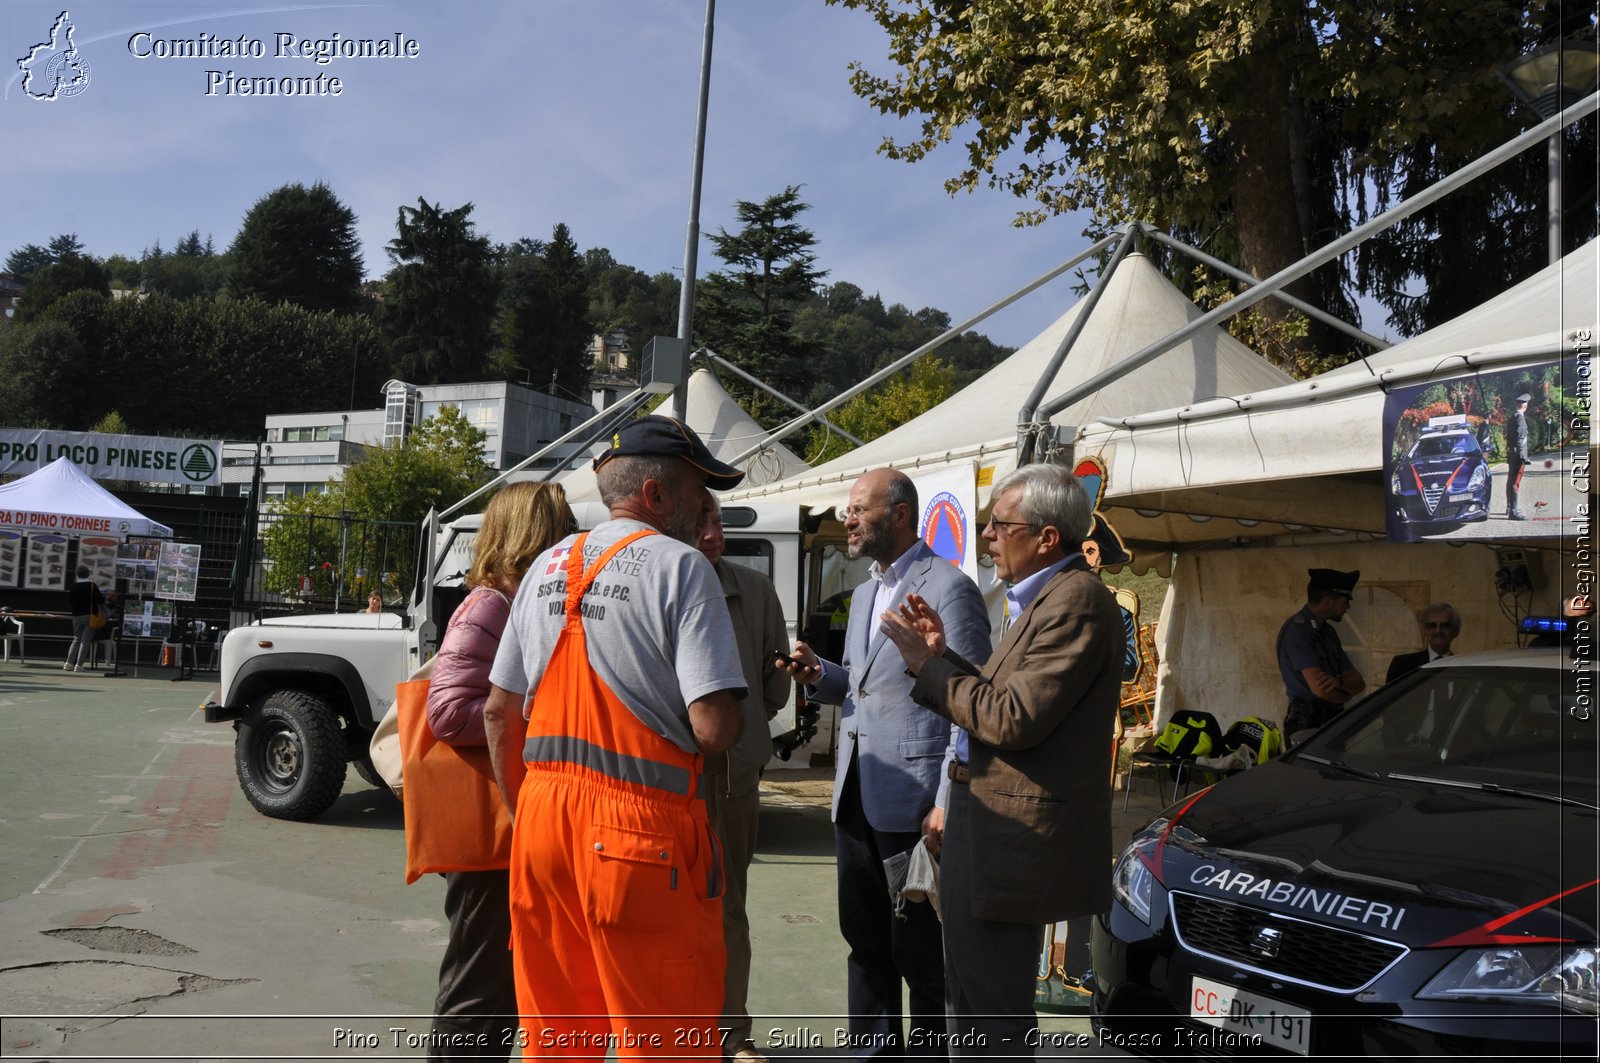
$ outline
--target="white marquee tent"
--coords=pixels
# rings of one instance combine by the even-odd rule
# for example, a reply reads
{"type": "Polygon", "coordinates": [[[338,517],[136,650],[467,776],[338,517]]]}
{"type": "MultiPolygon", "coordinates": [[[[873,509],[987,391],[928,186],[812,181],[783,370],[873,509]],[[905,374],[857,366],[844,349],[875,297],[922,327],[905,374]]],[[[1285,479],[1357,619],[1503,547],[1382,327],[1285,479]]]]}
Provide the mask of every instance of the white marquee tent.
{"type": "Polygon", "coordinates": [[[1075,455],[1099,455],[1108,468],[1107,514],[1129,540],[1152,547],[1284,533],[1285,525],[1384,532],[1382,413],[1387,389],[1482,369],[1508,369],[1592,351],[1600,310],[1600,243],[1591,243],[1463,315],[1382,352],[1308,380],[1155,412],[1105,417],[1082,428],[1072,442],[1075,455]]]}
{"type": "MultiPolygon", "coordinates": [[[[777,483],[741,489],[730,497],[735,500],[795,502],[817,508],[842,506],[855,479],[867,469],[891,465],[906,471],[928,472],[968,464],[981,472],[977,504],[987,505],[987,485],[1016,466],[1017,414],[1086,303],[1079,302],[1041,333],[976,381],[922,415],[835,460],[777,483]]],[[[1052,421],[1059,425],[1083,425],[1102,415],[1128,414],[1286,384],[1292,379],[1220,329],[1212,329],[1188,340],[1120,380],[1064,409],[1052,421]]],[[[1131,253],[1105,281],[1104,292],[1044,397],[1059,395],[1202,315],[1200,310],[1158,271],[1143,254],[1131,253]]]]}
{"type": "MultiPolygon", "coordinates": [[[[1225,722],[1249,713],[1281,714],[1282,692],[1272,651],[1272,633],[1302,598],[1308,566],[1362,569],[1363,605],[1346,622],[1345,638],[1375,684],[1393,653],[1416,648],[1415,609],[1445,597],[1470,618],[1459,645],[1464,651],[1505,645],[1511,640],[1493,575],[1500,561],[1491,544],[1460,548],[1379,542],[1384,530],[1382,415],[1386,388],[1483,369],[1504,369],[1544,362],[1565,354],[1590,355],[1600,318],[1600,245],[1592,243],[1458,318],[1367,359],[1310,380],[1294,382],[1219,331],[1179,346],[1052,418],[1074,458],[1098,456],[1109,469],[1104,512],[1135,552],[1138,569],[1182,552],[1161,626],[1161,715],[1180,707],[1211,710],[1225,722]]],[[[890,465],[909,471],[969,465],[986,485],[1014,466],[1017,411],[1079,307],[994,370],[932,411],[841,458],[783,482],[737,492],[734,499],[799,502],[816,508],[841,505],[855,477],[868,468],[890,465]]],[[[1059,394],[1200,315],[1148,262],[1132,255],[1117,272],[1047,396],[1059,394]]],[[[1560,575],[1552,559],[1527,607],[1553,608],[1560,575]]]]}
{"type": "MultiPolygon", "coordinates": [[[[1382,431],[1386,389],[1483,370],[1515,369],[1569,355],[1590,358],[1600,314],[1600,244],[1592,243],[1459,317],[1360,362],[1276,389],[1086,425],[1073,440],[1074,455],[1099,454],[1109,470],[1105,512],[1137,551],[1179,551],[1159,634],[1158,719],[1179,708],[1211,710],[1224,723],[1250,713],[1279,716],[1284,696],[1274,656],[1274,631],[1302,600],[1308,567],[1361,571],[1355,606],[1343,623],[1342,639],[1372,688],[1381,681],[1392,655],[1418,647],[1415,613],[1428,603],[1445,599],[1465,617],[1458,651],[1504,648],[1515,641],[1496,573],[1505,562],[1501,544],[1386,543],[1382,431]]],[[[1571,583],[1569,539],[1525,539],[1518,556],[1530,565],[1534,587],[1521,598],[1521,610],[1552,612],[1571,583]]]]}
{"type": "Polygon", "coordinates": [[[26,476],[0,486],[0,528],[25,532],[77,535],[148,536],[171,537],[171,528],[146,517],[104,489],[66,457],[62,457],[26,476]]]}

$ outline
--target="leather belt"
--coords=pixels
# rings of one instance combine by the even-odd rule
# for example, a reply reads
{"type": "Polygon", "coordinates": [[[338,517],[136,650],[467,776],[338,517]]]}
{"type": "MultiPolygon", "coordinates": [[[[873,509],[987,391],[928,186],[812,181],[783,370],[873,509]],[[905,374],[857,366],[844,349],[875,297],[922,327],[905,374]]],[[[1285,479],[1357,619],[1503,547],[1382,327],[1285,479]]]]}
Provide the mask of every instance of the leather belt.
{"type": "Polygon", "coordinates": [[[951,781],[961,784],[969,784],[970,778],[970,772],[967,764],[957,761],[951,761],[948,766],[947,775],[951,781]]]}

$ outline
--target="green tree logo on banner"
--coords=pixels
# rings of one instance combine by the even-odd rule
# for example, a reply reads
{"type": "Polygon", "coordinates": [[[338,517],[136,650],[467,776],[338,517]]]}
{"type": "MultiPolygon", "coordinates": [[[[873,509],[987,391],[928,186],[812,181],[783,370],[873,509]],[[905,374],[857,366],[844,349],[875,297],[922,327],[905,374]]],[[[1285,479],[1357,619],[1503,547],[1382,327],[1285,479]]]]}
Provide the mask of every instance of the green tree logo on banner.
{"type": "Polygon", "coordinates": [[[180,458],[180,469],[185,476],[192,481],[202,483],[211,479],[217,469],[216,457],[210,448],[200,444],[193,444],[184,450],[180,458]]]}

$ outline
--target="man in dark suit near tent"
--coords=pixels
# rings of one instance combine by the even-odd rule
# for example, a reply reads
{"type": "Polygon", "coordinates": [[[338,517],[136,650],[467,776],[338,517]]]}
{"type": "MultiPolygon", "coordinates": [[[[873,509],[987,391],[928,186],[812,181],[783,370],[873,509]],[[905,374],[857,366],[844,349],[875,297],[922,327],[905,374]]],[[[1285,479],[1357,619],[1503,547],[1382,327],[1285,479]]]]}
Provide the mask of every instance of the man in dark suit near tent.
{"type": "Polygon", "coordinates": [[[1397,655],[1391,661],[1384,682],[1390,683],[1439,657],[1450,656],[1452,643],[1461,632],[1461,619],[1457,610],[1448,603],[1439,602],[1428,606],[1418,614],[1421,631],[1426,647],[1418,652],[1397,655]]]}

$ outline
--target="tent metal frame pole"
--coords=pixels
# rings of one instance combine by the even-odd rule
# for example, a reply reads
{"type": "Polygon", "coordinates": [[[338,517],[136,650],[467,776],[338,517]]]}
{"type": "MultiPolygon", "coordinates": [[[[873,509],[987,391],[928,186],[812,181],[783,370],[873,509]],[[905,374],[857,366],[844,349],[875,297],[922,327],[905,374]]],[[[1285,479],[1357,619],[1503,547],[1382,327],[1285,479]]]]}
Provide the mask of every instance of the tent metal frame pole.
{"type": "Polygon", "coordinates": [[[1403,202],[1308,255],[1158,341],[1042,405],[1030,430],[1038,435],[1050,430],[1049,418],[1079,399],[1121,378],[1190,337],[1237,314],[1374,235],[1390,227],[1533,146],[1544,142],[1551,134],[1600,109],[1600,94],[1592,94],[1427,188],[1412,199],[1403,202]]]}
{"type": "Polygon", "coordinates": [[[777,428],[760,443],[730,460],[729,464],[738,465],[807,424],[892,375],[1019,299],[1058,277],[1099,252],[1119,238],[1116,233],[1105,238],[975,315],[961,322],[825,403],[777,428]]]}
{"type": "Polygon", "coordinates": [[[613,418],[618,407],[630,402],[640,403],[651,394],[639,388],[612,406],[579,425],[511,468],[506,470],[478,489],[469,494],[438,514],[438,519],[442,520],[462,509],[475,499],[500,486],[511,477],[588,430],[596,424],[613,418]]]}
{"type": "Polygon", "coordinates": [[[550,483],[573,466],[574,458],[589,460],[588,449],[599,440],[614,431],[617,425],[633,415],[650,398],[651,393],[646,392],[615,403],[604,412],[611,416],[592,430],[580,443],[573,455],[564,461],[560,461],[546,472],[540,482],[550,483]]]}
{"type": "MultiPolygon", "coordinates": [[[[701,348],[695,355],[702,355],[716,366],[726,369],[740,379],[778,399],[802,413],[808,412],[808,408],[792,398],[741,369],[709,348],[701,348]]],[[[818,417],[821,423],[856,446],[863,446],[863,441],[826,418],[818,417]]]]}
{"type": "MultiPolygon", "coordinates": [[[[1326,311],[1285,292],[1279,292],[1277,298],[1306,315],[1334,328],[1361,342],[1378,350],[1386,349],[1392,345],[1389,341],[1378,338],[1326,311]]],[[[1250,286],[1259,285],[1261,281],[1246,271],[1229,264],[1165,233],[1141,224],[1141,228],[1147,237],[1185,254],[1210,267],[1217,269],[1250,286]]]]}
{"type": "MultiPolygon", "coordinates": [[[[676,335],[687,347],[692,341],[696,291],[697,257],[700,234],[700,212],[715,20],[715,0],[706,0],[705,19],[703,29],[689,213],[685,238],[684,269],[680,292],[676,335]]],[[[680,420],[686,420],[686,390],[688,366],[686,358],[670,399],[673,416],[680,420]]]]}
{"type": "Polygon", "coordinates": [[[1017,435],[1018,465],[1028,464],[1032,451],[1032,435],[1030,428],[1035,412],[1088,322],[1105,291],[1108,281],[1133,248],[1138,247],[1141,228],[1137,222],[1129,222],[1121,231],[1119,240],[1111,259],[1080,306],[1071,324],[1019,410],[1017,417],[1017,435]]]}

